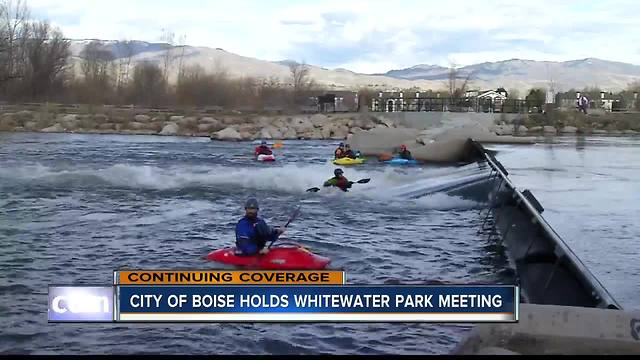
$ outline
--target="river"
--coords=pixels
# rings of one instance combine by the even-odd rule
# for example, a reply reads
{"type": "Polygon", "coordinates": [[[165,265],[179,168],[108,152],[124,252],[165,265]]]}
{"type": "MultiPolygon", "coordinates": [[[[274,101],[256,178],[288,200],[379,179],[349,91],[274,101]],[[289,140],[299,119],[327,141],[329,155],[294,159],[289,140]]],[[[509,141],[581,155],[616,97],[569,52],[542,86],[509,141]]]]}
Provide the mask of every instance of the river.
{"type": "MultiPolygon", "coordinates": [[[[201,259],[209,251],[233,244],[233,227],[243,214],[242,206],[247,196],[258,196],[262,216],[273,225],[282,224],[299,203],[303,212],[288,228],[286,236],[333,260],[331,268],[345,268],[349,284],[439,283],[512,283],[514,276],[503,250],[488,243],[485,235],[478,234],[484,204],[440,193],[412,201],[396,197],[393,190],[431,181],[441,183],[477,174],[477,165],[453,166],[390,167],[372,162],[359,167],[344,167],[348,179],[372,178],[368,184],[356,184],[350,193],[324,189],[317,193],[304,192],[331,177],[335,167],[328,160],[336,143],[327,141],[285,141],[275,163],[256,163],[250,158],[254,144],[217,142],[204,138],[63,134],[0,133],[0,236],[3,250],[0,254],[0,318],[4,319],[0,335],[0,353],[61,354],[440,354],[449,352],[471,328],[463,324],[47,324],[47,284],[110,284],[114,269],[215,269],[221,266],[201,259]]],[[[640,265],[637,261],[640,211],[639,205],[640,145],[639,138],[558,138],[532,146],[491,146],[518,186],[530,188],[546,209],[544,216],[624,308],[640,308],[640,265]]]]}

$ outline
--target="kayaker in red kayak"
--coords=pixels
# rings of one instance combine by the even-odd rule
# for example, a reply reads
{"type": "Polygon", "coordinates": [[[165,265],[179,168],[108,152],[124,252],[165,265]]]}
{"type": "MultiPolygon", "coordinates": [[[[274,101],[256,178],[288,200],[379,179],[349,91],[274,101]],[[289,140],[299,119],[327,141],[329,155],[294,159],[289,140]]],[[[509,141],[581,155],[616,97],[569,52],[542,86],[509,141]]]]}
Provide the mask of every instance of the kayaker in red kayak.
{"type": "Polygon", "coordinates": [[[236,255],[252,256],[258,253],[265,254],[269,251],[265,247],[266,243],[277,239],[285,230],[281,228],[275,228],[268,226],[264,220],[258,217],[258,212],[259,208],[257,199],[253,198],[249,198],[245,204],[245,216],[236,224],[236,255]]]}
{"type": "Polygon", "coordinates": [[[256,157],[260,155],[271,155],[273,154],[272,151],[267,145],[266,141],[262,140],[261,145],[255,148],[255,155],[256,157]]]}
{"type": "Polygon", "coordinates": [[[334,177],[326,181],[323,186],[326,187],[334,186],[337,187],[346,192],[350,188],[352,187],[353,183],[343,176],[343,171],[340,169],[336,169],[334,172],[334,177]]]}

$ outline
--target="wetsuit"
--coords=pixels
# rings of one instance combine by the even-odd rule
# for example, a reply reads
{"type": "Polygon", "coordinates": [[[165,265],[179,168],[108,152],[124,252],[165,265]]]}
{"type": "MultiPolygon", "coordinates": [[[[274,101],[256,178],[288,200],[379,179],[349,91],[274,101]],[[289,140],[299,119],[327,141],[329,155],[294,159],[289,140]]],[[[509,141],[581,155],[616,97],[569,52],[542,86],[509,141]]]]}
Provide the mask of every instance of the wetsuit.
{"type": "Polygon", "coordinates": [[[399,157],[402,159],[410,160],[414,160],[413,159],[411,152],[407,150],[406,150],[399,152],[399,157]]]}
{"type": "Polygon", "coordinates": [[[346,177],[342,176],[340,177],[334,177],[326,181],[323,186],[326,187],[334,186],[337,187],[346,192],[350,188],[352,187],[353,182],[350,182],[346,177]]]}
{"type": "Polygon", "coordinates": [[[344,154],[344,157],[347,157],[352,159],[356,159],[357,157],[355,153],[350,149],[348,150],[346,150],[344,154]]]}
{"type": "Polygon", "coordinates": [[[236,224],[236,255],[254,255],[261,251],[265,246],[267,242],[271,242],[278,238],[279,235],[277,230],[270,226],[268,226],[264,220],[260,218],[252,219],[245,216],[236,224]]]}

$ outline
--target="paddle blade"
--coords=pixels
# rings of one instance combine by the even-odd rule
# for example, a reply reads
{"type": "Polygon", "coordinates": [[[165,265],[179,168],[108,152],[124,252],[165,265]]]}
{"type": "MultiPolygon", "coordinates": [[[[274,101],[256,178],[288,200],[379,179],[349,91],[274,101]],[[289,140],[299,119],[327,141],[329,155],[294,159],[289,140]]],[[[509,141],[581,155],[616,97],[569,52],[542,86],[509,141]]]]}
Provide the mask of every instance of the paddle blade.
{"type": "Polygon", "coordinates": [[[356,182],[360,184],[365,184],[369,182],[372,179],[366,178],[368,179],[362,179],[358,181],[356,182]]]}
{"type": "Polygon", "coordinates": [[[313,188],[307,189],[306,192],[316,192],[320,191],[320,188],[315,187],[313,188]]]}

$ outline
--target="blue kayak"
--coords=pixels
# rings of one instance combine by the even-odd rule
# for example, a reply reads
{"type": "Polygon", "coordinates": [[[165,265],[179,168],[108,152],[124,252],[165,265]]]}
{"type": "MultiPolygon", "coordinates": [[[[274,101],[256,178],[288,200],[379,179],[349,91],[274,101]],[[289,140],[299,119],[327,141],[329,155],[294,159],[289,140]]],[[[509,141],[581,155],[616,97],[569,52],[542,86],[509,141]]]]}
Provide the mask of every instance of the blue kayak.
{"type": "Polygon", "coordinates": [[[416,165],[419,163],[415,160],[410,160],[399,158],[394,158],[392,159],[384,162],[393,165],[416,165]]]}

